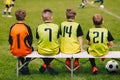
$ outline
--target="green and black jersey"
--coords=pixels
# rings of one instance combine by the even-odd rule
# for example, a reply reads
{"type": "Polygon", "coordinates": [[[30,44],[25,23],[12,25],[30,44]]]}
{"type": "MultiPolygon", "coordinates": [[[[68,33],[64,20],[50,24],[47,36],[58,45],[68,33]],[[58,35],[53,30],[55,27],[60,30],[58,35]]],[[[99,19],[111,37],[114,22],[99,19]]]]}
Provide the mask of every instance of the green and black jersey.
{"type": "Polygon", "coordinates": [[[107,54],[108,52],[108,48],[107,44],[109,41],[113,41],[114,39],[109,31],[105,28],[93,28],[89,29],[89,30],[86,37],[87,40],[90,41],[90,45],[88,49],[89,54],[90,54],[94,56],[103,56],[107,54]]]}
{"type": "Polygon", "coordinates": [[[58,54],[59,50],[59,37],[58,39],[59,33],[59,26],[57,24],[51,23],[46,23],[39,25],[37,28],[36,33],[36,37],[38,40],[38,52],[43,55],[50,55],[48,56],[52,55],[50,56],[57,54],[58,54]]]}
{"type": "Polygon", "coordinates": [[[80,52],[80,44],[78,40],[78,37],[83,35],[83,32],[81,28],[80,24],[79,24],[75,22],[71,22],[65,21],[61,23],[61,27],[60,30],[61,34],[60,41],[60,46],[61,52],[68,54],[72,54],[80,52]]]}

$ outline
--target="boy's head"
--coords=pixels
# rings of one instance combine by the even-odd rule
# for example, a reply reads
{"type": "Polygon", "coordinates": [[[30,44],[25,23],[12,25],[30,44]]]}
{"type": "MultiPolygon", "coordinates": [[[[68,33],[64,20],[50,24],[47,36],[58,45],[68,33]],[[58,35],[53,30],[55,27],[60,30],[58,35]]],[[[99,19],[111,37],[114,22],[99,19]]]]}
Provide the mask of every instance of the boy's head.
{"type": "Polygon", "coordinates": [[[16,11],[15,10],[15,15],[17,20],[20,21],[21,21],[25,20],[26,14],[25,10],[20,9],[16,11]]]}
{"type": "Polygon", "coordinates": [[[66,18],[69,19],[75,19],[76,15],[76,11],[73,9],[69,9],[71,8],[67,9],[66,10],[66,18]]]}
{"type": "Polygon", "coordinates": [[[44,9],[42,12],[42,17],[43,21],[47,21],[52,20],[52,10],[50,9],[44,9]]]}
{"type": "Polygon", "coordinates": [[[95,14],[92,19],[93,19],[94,26],[95,25],[99,25],[97,26],[102,25],[103,21],[103,17],[99,14],[95,14]]]}

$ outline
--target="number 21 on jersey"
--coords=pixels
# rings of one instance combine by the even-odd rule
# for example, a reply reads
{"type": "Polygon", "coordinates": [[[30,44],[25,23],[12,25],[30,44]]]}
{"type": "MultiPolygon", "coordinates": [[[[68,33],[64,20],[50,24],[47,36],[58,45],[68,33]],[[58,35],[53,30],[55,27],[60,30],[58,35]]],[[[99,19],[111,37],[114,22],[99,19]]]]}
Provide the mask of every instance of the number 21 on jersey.
{"type": "Polygon", "coordinates": [[[93,34],[94,35],[93,38],[93,43],[103,43],[104,39],[104,32],[100,32],[94,31],[93,34]]]}

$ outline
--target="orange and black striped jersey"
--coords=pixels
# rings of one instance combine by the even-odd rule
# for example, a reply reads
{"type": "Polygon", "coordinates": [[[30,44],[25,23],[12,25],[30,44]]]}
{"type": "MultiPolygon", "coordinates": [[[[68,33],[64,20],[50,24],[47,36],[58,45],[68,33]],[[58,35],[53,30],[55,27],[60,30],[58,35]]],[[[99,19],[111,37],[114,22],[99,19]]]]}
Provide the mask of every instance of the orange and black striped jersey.
{"type": "Polygon", "coordinates": [[[23,23],[17,23],[13,25],[10,29],[9,38],[9,42],[11,46],[10,49],[11,53],[15,56],[26,56],[26,55],[31,53],[32,51],[32,44],[33,38],[31,30],[29,26],[23,23]]]}

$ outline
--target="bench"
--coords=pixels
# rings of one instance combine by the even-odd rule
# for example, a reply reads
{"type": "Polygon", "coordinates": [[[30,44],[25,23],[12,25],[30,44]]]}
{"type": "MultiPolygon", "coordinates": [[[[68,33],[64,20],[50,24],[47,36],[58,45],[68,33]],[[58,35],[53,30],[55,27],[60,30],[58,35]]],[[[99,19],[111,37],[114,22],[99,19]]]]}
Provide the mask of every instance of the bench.
{"type": "MultiPolygon", "coordinates": [[[[95,57],[91,55],[88,54],[87,51],[82,52],[75,54],[65,54],[60,52],[59,54],[52,56],[45,56],[38,54],[38,52],[37,51],[33,51],[32,53],[24,57],[30,58],[34,58],[32,60],[36,58],[55,58],[55,60],[56,60],[62,63],[67,67],[69,68],[67,69],[69,69],[71,73],[71,77],[73,77],[73,71],[77,69],[77,67],[75,68],[73,68],[73,59],[76,58],[120,58],[120,51],[109,51],[107,55],[100,57],[95,57]],[[70,68],[62,61],[56,58],[72,58],[71,59],[71,68],[70,68]]],[[[27,62],[21,66],[20,67],[20,62],[18,58],[17,60],[17,74],[16,72],[18,78],[19,73],[19,70],[27,63],[29,62],[27,62]]]]}

